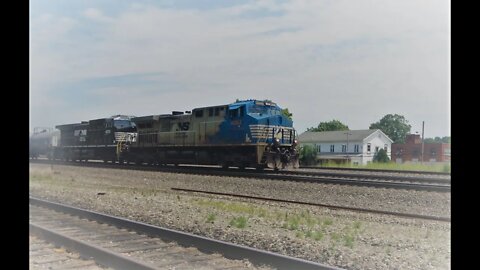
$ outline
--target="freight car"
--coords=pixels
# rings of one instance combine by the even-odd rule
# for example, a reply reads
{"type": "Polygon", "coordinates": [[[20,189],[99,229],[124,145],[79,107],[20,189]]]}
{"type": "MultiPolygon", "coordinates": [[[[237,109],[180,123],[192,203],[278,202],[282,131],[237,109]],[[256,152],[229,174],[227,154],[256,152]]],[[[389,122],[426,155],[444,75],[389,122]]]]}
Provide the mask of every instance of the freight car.
{"type": "Polygon", "coordinates": [[[283,169],[289,167],[298,168],[297,135],[292,122],[275,103],[267,100],[244,100],[225,105],[196,108],[191,111],[175,111],[170,114],[166,114],[132,117],[120,115],[73,124],[55,126],[60,132],[58,146],[51,148],[52,158],[71,161],[91,159],[123,163],[123,162],[146,163],[154,165],[171,164],[187,164],[220,165],[226,168],[231,166],[242,168],[246,167],[283,169]]]}

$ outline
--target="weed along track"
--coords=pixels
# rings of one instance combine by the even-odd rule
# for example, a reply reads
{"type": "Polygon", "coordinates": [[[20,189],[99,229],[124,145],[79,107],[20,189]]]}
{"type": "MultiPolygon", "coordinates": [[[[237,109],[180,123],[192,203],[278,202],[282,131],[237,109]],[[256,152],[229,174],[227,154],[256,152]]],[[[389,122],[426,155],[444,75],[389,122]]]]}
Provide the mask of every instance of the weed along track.
{"type": "Polygon", "coordinates": [[[399,217],[420,219],[440,221],[450,222],[452,218],[446,217],[441,217],[415,214],[411,213],[401,213],[388,211],[372,210],[374,209],[357,208],[341,206],[316,203],[298,201],[278,199],[272,198],[253,196],[244,195],[228,193],[224,193],[208,191],[187,189],[177,188],[172,188],[172,190],[176,191],[198,193],[208,194],[213,195],[228,196],[240,198],[259,200],[275,202],[314,206],[323,207],[330,208],[328,209],[345,210],[359,212],[375,214],[390,215],[399,217]]]}

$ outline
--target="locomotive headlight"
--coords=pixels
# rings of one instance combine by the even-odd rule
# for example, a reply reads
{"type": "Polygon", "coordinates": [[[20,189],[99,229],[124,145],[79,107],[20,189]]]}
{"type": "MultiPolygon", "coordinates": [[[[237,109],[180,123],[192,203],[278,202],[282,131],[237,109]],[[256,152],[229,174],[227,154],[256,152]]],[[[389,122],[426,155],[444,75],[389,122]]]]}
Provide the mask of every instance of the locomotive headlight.
{"type": "Polygon", "coordinates": [[[281,144],[280,143],[280,139],[279,138],[275,138],[274,140],[274,144],[277,145],[281,144]]]}
{"type": "Polygon", "coordinates": [[[294,147],[298,145],[298,140],[294,140],[292,144],[293,148],[294,147]]]}

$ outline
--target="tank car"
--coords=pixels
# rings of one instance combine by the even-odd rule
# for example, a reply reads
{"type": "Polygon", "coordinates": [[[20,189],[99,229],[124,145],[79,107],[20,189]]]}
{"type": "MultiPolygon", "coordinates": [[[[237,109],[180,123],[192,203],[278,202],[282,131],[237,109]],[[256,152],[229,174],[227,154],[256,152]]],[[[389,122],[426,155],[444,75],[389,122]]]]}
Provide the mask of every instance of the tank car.
{"type": "Polygon", "coordinates": [[[35,159],[41,156],[44,156],[48,158],[52,158],[53,153],[53,149],[57,146],[58,137],[60,132],[56,130],[52,130],[52,128],[36,127],[34,130],[33,134],[30,135],[29,140],[29,158],[35,159]]]}
{"type": "Polygon", "coordinates": [[[55,150],[55,158],[74,161],[89,160],[89,159],[108,161],[114,162],[118,161],[123,162],[124,158],[122,154],[136,138],[136,125],[130,120],[131,116],[119,115],[115,116],[76,123],[56,126],[60,133],[60,138],[58,146],[55,150]]]}
{"type": "Polygon", "coordinates": [[[292,121],[282,113],[281,108],[271,101],[263,100],[244,100],[225,105],[202,107],[184,112],[176,111],[171,114],[152,115],[132,118],[131,121],[137,126],[138,138],[123,153],[125,158],[138,164],[146,162],[152,164],[176,164],[183,163],[192,164],[232,166],[241,168],[250,167],[261,169],[267,167],[277,169],[291,167],[298,168],[298,158],[296,134],[292,121]]]}

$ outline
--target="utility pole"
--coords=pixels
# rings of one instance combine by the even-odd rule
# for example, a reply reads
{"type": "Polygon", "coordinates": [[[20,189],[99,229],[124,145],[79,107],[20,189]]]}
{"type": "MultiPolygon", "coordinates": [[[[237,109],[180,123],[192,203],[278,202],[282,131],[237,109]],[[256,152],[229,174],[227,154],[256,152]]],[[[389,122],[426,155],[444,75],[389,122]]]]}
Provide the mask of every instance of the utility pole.
{"type": "Polygon", "coordinates": [[[349,142],[349,138],[348,136],[353,134],[350,134],[352,133],[347,132],[345,133],[343,133],[347,135],[347,142],[346,148],[347,158],[347,162],[350,163],[349,160],[349,153],[348,155],[349,151],[348,153],[349,142]]]}
{"type": "Polygon", "coordinates": [[[424,154],[424,121],[422,121],[422,141],[421,156],[421,164],[423,164],[424,154]]]}

